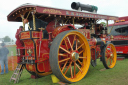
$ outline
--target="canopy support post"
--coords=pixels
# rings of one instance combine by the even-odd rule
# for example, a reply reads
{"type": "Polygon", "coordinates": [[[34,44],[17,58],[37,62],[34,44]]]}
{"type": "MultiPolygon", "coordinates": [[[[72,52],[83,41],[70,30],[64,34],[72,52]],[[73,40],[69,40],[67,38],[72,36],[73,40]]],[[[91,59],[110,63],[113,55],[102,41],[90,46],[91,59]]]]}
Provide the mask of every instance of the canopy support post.
{"type": "Polygon", "coordinates": [[[73,27],[74,25],[74,16],[73,18],[73,27]]]}
{"type": "Polygon", "coordinates": [[[35,15],[32,11],[33,21],[33,30],[36,30],[36,26],[35,19],[35,15]]]}
{"type": "Polygon", "coordinates": [[[108,26],[108,20],[106,20],[107,22],[107,28],[108,26]]]}

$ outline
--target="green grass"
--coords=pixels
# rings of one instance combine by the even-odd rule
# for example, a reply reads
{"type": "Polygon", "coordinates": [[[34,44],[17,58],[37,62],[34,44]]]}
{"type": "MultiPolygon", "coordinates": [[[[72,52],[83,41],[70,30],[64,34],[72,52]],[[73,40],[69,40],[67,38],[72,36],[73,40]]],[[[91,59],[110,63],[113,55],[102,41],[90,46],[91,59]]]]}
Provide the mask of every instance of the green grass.
{"type": "MultiPolygon", "coordinates": [[[[101,61],[99,61],[99,60],[98,58],[97,65],[98,66],[94,67],[90,66],[90,68],[86,76],[81,80],[78,82],[70,84],[73,85],[128,85],[128,58],[126,59],[121,61],[117,61],[116,66],[112,69],[104,70],[103,71],[104,67],[101,61]],[[102,68],[102,72],[101,70],[102,68]]],[[[41,78],[36,79],[32,79],[30,78],[31,76],[24,68],[24,70],[21,77],[19,81],[20,82],[14,85],[57,85],[59,84],[53,84],[52,82],[51,75],[46,76],[41,78]]],[[[15,84],[13,82],[9,82],[9,80],[11,76],[13,73],[13,71],[10,71],[8,74],[0,75],[0,85],[13,85],[15,84]]]]}
{"type": "Polygon", "coordinates": [[[128,84],[128,59],[126,59],[122,61],[117,61],[116,66],[112,69],[108,69],[103,71],[99,71],[104,68],[101,62],[100,62],[97,64],[99,65],[94,68],[91,66],[88,73],[85,78],[78,82],[72,85],[82,84],[80,85],[128,85],[127,82],[128,84]]]}

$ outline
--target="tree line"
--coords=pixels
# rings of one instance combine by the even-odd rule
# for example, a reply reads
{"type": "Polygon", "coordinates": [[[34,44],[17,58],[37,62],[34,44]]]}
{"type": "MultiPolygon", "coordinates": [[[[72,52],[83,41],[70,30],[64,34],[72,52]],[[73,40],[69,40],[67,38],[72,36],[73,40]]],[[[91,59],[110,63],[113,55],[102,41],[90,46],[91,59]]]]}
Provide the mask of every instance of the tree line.
{"type": "Polygon", "coordinates": [[[15,41],[8,36],[6,36],[2,38],[2,41],[5,42],[13,42],[15,41]]]}

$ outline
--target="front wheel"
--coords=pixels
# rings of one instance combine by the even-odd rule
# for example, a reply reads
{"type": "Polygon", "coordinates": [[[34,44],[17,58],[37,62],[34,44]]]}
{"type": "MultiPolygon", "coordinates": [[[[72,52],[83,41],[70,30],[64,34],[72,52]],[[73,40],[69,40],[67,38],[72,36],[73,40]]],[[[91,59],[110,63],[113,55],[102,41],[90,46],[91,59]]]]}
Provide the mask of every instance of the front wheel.
{"type": "Polygon", "coordinates": [[[90,65],[91,57],[90,48],[89,44],[87,40],[83,34],[77,31],[71,30],[70,31],[66,31],[59,34],[57,36],[53,41],[53,42],[50,48],[50,64],[53,74],[55,74],[55,76],[63,82],[68,83],[76,82],[82,79],[87,73],[90,65]]]}
{"type": "Polygon", "coordinates": [[[115,46],[111,43],[109,43],[103,48],[102,55],[102,61],[105,68],[108,69],[113,68],[115,66],[117,58],[116,50],[115,46]]]}

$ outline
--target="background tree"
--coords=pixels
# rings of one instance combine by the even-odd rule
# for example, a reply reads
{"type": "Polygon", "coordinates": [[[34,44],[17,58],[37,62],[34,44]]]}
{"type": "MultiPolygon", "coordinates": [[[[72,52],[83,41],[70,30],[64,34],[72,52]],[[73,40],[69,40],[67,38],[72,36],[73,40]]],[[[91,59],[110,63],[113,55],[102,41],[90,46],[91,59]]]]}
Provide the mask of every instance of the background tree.
{"type": "Polygon", "coordinates": [[[10,42],[11,40],[12,39],[8,36],[6,36],[3,38],[4,42],[10,42]]]}
{"type": "Polygon", "coordinates": [[[99,23],[104,25],[102,26],[106,26],[108,24],[104,22],[99,23]]]}
{"type": "Polygon", "coordinates": [[[14,42],[13,38],[12,41],[13,42],[14,42]]]}

